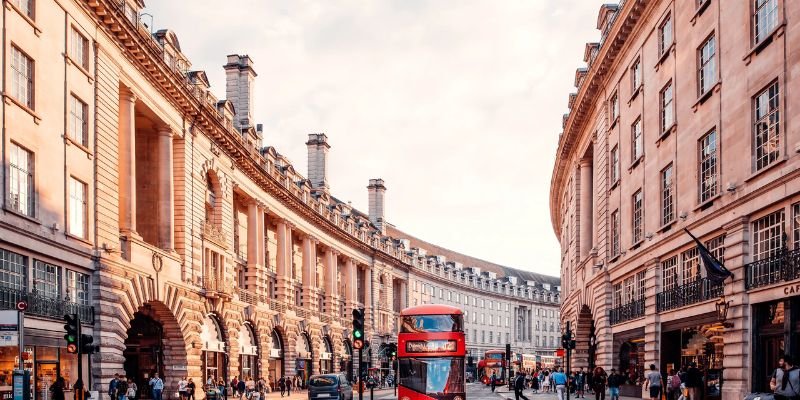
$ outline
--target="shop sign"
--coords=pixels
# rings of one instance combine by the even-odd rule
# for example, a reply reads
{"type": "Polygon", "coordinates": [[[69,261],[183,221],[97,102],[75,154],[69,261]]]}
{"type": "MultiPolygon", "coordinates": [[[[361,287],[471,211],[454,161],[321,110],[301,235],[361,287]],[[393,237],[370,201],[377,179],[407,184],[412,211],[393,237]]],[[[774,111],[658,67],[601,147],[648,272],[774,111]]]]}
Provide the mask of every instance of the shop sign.
{"type": "Polygon", "coordinates": [[[320,359],[323,360],[330,360],[332,355],[332,354],[328,352],[322,352],[320,356],[320,359]]]}
{"type": "Polygon", "coordinates": [[[186,365],[173,365],[172,368],[172,370],[177,370],[184,371],[188,370],[188,366],[186,365]]]}
{"type": "Polygon", "coordinates": [[[269,354],[270,357],[273,358],[280,358],[280,349],[276,349],[272,348],[274,349],[270,349],[269,354]]]}
{"type": "Polygon", "coordinates": [[[800,294],[800,284],[793,284],[788,286],[784,287],[783,291],[786,296],[791,296],[800,294]]]}

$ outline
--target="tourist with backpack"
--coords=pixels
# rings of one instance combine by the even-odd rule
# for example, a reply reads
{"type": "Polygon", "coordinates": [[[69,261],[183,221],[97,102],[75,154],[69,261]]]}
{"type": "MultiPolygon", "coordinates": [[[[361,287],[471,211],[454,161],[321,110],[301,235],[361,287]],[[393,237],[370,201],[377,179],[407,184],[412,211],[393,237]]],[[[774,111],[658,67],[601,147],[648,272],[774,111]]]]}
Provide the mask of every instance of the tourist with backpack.
{"type": "Polygon", "coordinates": [[[788,354],[783,357],[784,366],[783,370],[777,370],[775,376],[776,388],[775,386],[774,395],[776,400],[800,400],[800,369],[795,364],[791,355],[788,354]]]}
{"type": "Polygon", "coordinates": [[[675,369],[671,369],[667,378],[667,400],[678,400],[678,398],[681,393],[681,380],[679,375],[675,369]]]}

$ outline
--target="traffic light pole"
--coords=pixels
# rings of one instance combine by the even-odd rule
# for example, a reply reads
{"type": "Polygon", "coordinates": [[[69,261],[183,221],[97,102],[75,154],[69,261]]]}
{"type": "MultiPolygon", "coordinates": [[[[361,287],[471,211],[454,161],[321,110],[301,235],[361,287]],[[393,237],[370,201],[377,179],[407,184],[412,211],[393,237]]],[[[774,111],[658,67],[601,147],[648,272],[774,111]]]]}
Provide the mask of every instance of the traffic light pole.
{"type": "Polygon", "coordinates": [[[570,400],[570,394],[569,375],[571,368],[571,357],[572,349],[571,342],[572,338],[571,325],[571,321],[567,321],[566,331],[567,341],[567,345],[565,350],[566,354],[566,374],[567,378],[566,395],[566,400],[570,400]]]}
{"type": "Polygon", "coordinates": [[[358,398],[359,400],[363,400],[363,387],[364,383],[362,375],[362,357],[363,349],[359,347],[358,352],[358,365],[357,369],[358,385],[358,398]]]}

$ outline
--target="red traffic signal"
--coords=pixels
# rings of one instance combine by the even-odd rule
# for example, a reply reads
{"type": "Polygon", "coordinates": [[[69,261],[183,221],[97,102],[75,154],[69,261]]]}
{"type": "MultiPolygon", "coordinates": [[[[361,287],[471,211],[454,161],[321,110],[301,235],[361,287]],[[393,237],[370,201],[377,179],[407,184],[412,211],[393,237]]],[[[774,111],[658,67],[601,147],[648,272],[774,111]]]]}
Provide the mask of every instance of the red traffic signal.
{"type": "Polygon", "coordinates": [[[364,343],[362,339],[354,339],[353,343],[353,347],[356,349],[361,349],[364,347],[364,343]]]}
{"type": "Polygon", "coordinates": [[[21,300],[16,303],[16,309],[21,312],[27,311],[28,305],[27,301],[23,300],[21,300]]]}

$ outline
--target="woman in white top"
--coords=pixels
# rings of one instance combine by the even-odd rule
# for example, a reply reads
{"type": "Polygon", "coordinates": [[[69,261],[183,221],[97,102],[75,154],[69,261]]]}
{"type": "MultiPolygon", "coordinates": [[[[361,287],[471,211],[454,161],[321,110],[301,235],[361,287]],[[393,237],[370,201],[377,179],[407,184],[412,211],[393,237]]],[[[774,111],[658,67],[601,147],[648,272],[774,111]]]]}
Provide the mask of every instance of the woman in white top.
{"type": "Polygon", "coordinates": [[[188,393],[187,389],[188,385],[188,382],[186,377],[182,377],[180,381],[178,383],[178,391],[180,395],[181,400],[187,400],[188,398],[188,393]]]}
{"type": "Polygon", "coordinates": [[[550,378],[549,374],[545,374],[544,376],[543,383],[543,389],[545,393],[548,393],[550,390],[550,378]]]}

